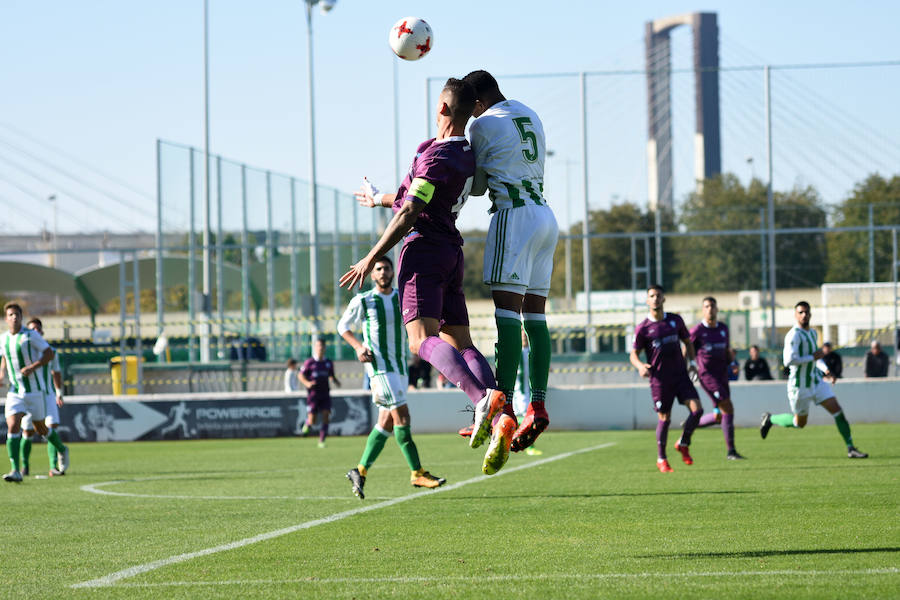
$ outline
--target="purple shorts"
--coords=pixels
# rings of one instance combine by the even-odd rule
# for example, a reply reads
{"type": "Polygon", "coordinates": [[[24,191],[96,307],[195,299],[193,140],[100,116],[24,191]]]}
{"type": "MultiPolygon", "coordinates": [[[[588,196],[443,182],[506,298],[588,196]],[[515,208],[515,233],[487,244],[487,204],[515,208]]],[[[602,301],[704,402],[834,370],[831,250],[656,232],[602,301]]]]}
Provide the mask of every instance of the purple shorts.
{"type": "Polygon", "coordinates": [[[311,414],[326,411],[331,411],[332,405],[330,394],[325,394],[309,391],[306,405],[308,414],[311,414]]]}
{"type": "Polygon", "coordinates": [[[699,375],[699,383],[709,396],[714,407],[718,406],[720,400],[725,399],[730,399],[730,392],[729,383],[727,377],[719,378],[704,373],[699,375]]]}
{"type": "Polygon", "coordinates": [[[659,413],[670,413],[676,396],[680,404],[685,405],[692,399],[699,400],[699,396],[686,372],[684,375],[676,379],[665,381],[660,381],[652,378],[650,384],[654,406],[654,410],[659,413]]]}
{"type": "Polygon", "coordinates": [[[464,270],[464,261],[461,247],[446,243],[433,242],[421,237],[413,237],[405,242],[400,254],[399,264],[398,287],[401,299],[402,317],[404,325],[418,318],[433,318],[439,320],[442,325],[470,325],[462,285],[464,270]]]}

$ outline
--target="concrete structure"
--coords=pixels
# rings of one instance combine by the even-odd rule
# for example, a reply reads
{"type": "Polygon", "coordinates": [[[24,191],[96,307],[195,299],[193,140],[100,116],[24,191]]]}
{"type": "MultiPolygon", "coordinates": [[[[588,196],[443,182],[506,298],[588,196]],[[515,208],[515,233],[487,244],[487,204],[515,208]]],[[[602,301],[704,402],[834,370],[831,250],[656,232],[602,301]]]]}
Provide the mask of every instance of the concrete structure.
{"type": "Polygon", "coordinates": [[[694,177],[697,182],[721,173],[718,73],[718,38],[717,17],[716,13],[691,13],[659,19],[646,23],[646,64],[648,91],[648,193],[651,210],[662,209],[671,210],[674,205],[672,142],[670,42],[670,31],[681,25],[689,25],[693,28],[695,84],[695,108],[696,112],[694,177]]]}

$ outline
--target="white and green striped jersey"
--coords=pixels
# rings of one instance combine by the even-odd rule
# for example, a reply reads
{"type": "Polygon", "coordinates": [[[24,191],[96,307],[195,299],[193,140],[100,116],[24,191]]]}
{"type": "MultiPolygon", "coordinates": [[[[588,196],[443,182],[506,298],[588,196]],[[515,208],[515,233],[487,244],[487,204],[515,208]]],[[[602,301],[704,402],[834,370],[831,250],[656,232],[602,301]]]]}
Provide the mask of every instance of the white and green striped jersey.
{"type": "Polygon", "coordinates": [[[0,348],[6,361],[10,393],[19,394],[42,392],[47,388],[41,377],[41,368],[35,371],[27,377],[23,377],[20,371],[23,367],[37,362],[49,345],[40,334],[32,330],[23,328],[16,333],[3,332],[0,336],[0,348]]]}
{"type": "Polygon", "coordinates": [[[814,389],[822,379],[822,373],[827,370],[823,361],[815,359],[813,355],[819,348],[817,332],[813,329],[804,329],[796,325],[786,334],[783,353],[783,363],[785,367],[790,367],[790,372],[788,384],[799,389],[814,389]]]}
{"type": "Polygon", "coordinates": [[[58,351],[50,345],[51,350],[54,352],[53,357],[49,363],[39,368],[38,371],[41,383],[45,391],[51,395],[55,395],[56,391],[55,385],[52,377],[52,373],[57,372],[61,372],[58,351]]]}
{"type": "Polygon", "coordinates": [[[409,352],[405,327],[402,321],[399,294],[395,288],[390,294],[380,294],[374,288],[357,295],[352,299],[337,325],[337,330],[340,335],[357,327],[361,330],[364,346],[371,351],[374,357],[373,362],[364,364],[370,377],[376,374],[395,372],[407,376],[408,370],[409,352]]]}
{"type": "Polygon", "coordinates": [[[470,144],[475,152],[476,168],[487,174],[487,184],[492,205],[489,212],[531,204],[544,205],[546,201],[543,196],[544,164],[546,156],[546,144],[542,122],[534,111],[520,102],[513,100],[505,100],[495,104],[472,122],[469,132],[470,144]]]}

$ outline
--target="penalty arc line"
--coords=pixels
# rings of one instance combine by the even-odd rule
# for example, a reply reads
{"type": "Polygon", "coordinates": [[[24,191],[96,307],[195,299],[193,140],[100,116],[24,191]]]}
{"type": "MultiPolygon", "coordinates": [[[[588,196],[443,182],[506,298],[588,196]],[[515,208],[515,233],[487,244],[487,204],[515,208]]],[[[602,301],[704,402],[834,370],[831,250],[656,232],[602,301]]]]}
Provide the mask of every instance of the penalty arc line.
{"type": "Polygon", "coordinates": [[[404,496],[341,512],[295,525],[205,549],[178,555],[127,568],[99,578],[70,585],[71,588],[95,588],[112,586],[118,581],[161,568],[193,559],[243,547],[321,525],[332,523],[349,517],[384,508],[422,497],[431,496],[463,487],[467,485],[502,476],[589,452],[613,446],[615,441],[572,451],[549,457],[533,462],[503,470],[492,476],[482,475],[453,484],[446,485],[435,490],[425,490],[404,496]]]}

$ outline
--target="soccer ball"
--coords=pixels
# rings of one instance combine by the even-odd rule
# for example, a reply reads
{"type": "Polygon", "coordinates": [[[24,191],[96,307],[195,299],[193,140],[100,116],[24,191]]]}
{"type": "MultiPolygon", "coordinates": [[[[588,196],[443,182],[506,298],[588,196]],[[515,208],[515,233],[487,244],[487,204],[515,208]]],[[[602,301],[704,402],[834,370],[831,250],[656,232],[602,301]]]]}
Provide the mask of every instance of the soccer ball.
{"type": "Polygon", "coordinates": [[[397,22],[392,28],[390,33],[389,42],[392,50],[399,58],[410,61],[418,60],[423,57],[431,50],[433,39],[432,29],[425,20],[415,17],[405,17],[397,22]]]}

